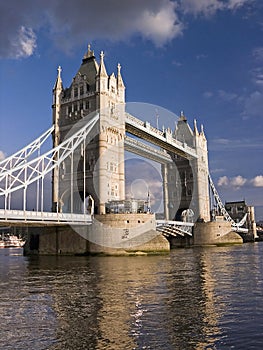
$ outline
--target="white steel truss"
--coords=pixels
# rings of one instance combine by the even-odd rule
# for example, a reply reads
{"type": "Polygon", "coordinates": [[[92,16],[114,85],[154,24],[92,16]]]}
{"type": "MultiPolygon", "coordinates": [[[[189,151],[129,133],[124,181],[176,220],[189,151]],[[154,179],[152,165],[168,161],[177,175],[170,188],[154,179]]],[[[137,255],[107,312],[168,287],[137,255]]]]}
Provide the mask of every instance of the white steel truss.
{"type": "Polygon", "coordinates": [[[1,176],[4,172],[9,171],[20,165],[25,163],[29,158],[31,156],[37,151],[38,151],[38,157],[40,154],[40,149],[43,144],[47,140],[54,130],[54,125],[46,131],[40,136],[22,149],[10,156],[1,161],[0,162],[0,174],[1,176]]]}
{"type": "MultiPolygon", "coordinates": [[[[213,193],[214,197],[222,215],[224,216],[225,220],[231,222],[232,228],[233,230],[237,231],[241,231],[241,227],[245,224],[247,217],[247,212],[244,216],[240,222],[236,223],[229,214],[225,208],[224,204],[222,202],[214,184],[210,174],[208,174],[209,183],[213,193]]],[[[246,230],[248,229],[243,229],[243,231],[246,230]]]]}
{"type": "MultiPolygon", "coordinates": [[[[37,183],[38,189],[40,186],[40,193],[36,196],[40,196],[41,202],[40,207],[40,211],[43,212],[44,205],[43,201],[44,193],[44,180],[45,176],[51,173],[53,169],[58,168],[65,159],[70,156],[73,160],[73,153],[81,144],[86,142],[86,138],[99,119],[99,115],[97,112],[89,121],[72,135],[56,147],[45,153],[31,160],[24,163],[22,160],[17,162],[12,168],[7,169],[0,174],[0,197],[4,198],[4,211],[10,210],[10,202],[11,194],[16,191],[21,190],[23,191],[23,211],[27,211],[27,191],[30,184],[37,183]]],[[[32,148],[28,147],[28,150],[32,150],[31,155],[34,147],[37,147],[37,143],[32,142],[32,148]]],[[[44,137],[48,137],[48,132],[46,132],[44,137]]],[[[49,136],[52,131],[49,128],[49,136]]],[[[19,153],[25,152],[25,149],[19,153]]]]}

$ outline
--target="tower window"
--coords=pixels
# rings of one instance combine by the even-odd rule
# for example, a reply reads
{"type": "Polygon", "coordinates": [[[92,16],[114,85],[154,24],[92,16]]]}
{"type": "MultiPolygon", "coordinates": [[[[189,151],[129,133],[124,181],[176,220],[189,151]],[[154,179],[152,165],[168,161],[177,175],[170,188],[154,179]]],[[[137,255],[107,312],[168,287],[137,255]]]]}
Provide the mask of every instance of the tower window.
{"type": "Polygon", "coordinates": [[[80,95],[83,95],[84,93],[84,87],[82,84],[80,87],[80,95]]]}
{"type": "Polygon", "coordinates": [[[89,92],[90,90],[90,86],[87,82],[86,87],[86,91],[89,92]]]}
{"type": "Polygon", "coordinates": [[[75,87],[74,90],[74,97],[78,97],[78,87],[75,87]]]}

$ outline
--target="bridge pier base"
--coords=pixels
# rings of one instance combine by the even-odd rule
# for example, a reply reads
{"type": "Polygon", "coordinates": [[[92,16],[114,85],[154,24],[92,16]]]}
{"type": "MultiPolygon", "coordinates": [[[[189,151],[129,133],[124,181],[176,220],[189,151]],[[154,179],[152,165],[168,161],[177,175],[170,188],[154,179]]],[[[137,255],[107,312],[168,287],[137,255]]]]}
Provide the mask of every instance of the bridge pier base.
{"type": "Polygon", "coordinates": [[[156,224],[155,219],[155,215],[151,214],[107,214],[105,215],[97,215],[92,225],[87,225],[71,226],[31,227],[29,229],[28,239],[24,249],[25,255],[33,254],[46,255],[83,255],[94,254],[117,255],[128,255],[155,254],[166,253],[170,251],[170,245],[167,239],[161,234],[155,230],[156,224]]]}
{"type": "Polygon", "coordinates": [[[243,240],[241,236],[232,230],[230,222],[226,221],[212,221],[210,222],[196,222],[194,228],[194,245],[197,246],[215,245],[238,244],[242,244],[243,240]]]}

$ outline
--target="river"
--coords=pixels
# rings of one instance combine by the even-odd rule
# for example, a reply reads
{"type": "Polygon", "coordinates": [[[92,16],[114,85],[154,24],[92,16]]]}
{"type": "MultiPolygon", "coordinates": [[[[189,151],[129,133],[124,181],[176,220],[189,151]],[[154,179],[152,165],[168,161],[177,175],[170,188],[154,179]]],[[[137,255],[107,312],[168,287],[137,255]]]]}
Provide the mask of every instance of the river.
{"type": "Polygon", "coordinates": [[[263,243],[248,243],[235,246],[180,249],[172,250],[169,255],[151,256],[117,257],[23,257],[21,249],[0,249],[0,349],[58,349],[155,349],[261,349],[263,342],[263,243]]]}

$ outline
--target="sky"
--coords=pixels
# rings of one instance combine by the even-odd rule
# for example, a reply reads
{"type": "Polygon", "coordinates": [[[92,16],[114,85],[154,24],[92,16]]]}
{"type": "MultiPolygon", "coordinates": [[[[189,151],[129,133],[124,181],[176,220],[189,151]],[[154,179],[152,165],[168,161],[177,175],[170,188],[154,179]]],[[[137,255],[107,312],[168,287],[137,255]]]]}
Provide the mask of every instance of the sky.
{"type": "Polygon", "coordinates": [[[149,103],[167,109],[178,116],[183,109],[191,127],[195,118],[199,127],[203,124],[208,143],[210,173],[223,201],[246,200],[247,204],[255,206],[257,220],[263,220],[263,69],[263,0],[143,0],[125,1],[109,0],[76,0],[72,1],[58,0],[0,0],[0,160],[28,144],[52,125],[52,90],[57,74],[57,67],[61,64],[64,87],[69,86],[80,65],[89,42],[98,60],[101,49],[105,54],[105,62],[108,73],[117,72],[117,63],[121,64],[123,77],[126,87],[126,101],[149,103]]]}

